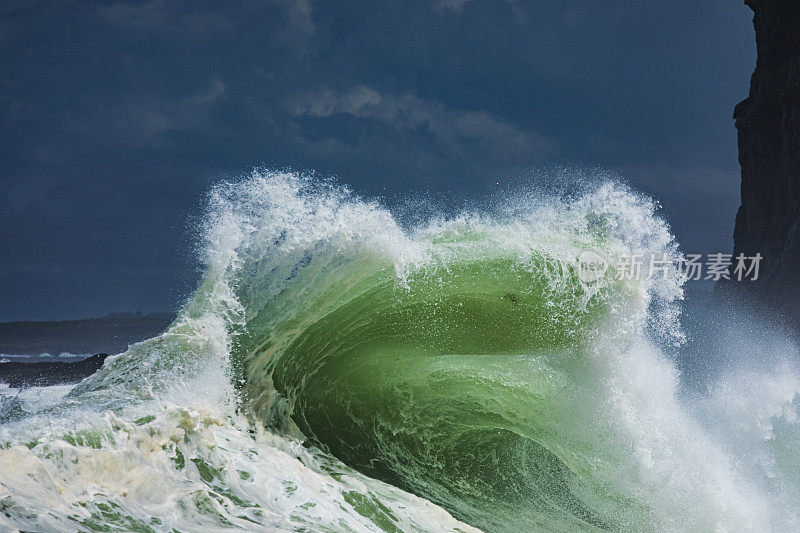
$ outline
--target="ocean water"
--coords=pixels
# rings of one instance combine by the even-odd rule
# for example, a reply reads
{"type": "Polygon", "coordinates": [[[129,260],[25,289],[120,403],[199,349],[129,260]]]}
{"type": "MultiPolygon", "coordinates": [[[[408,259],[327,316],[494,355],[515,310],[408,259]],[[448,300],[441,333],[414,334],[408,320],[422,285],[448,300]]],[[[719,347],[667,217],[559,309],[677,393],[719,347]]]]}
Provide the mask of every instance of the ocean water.
{"type": "Polygon", "coordinates": [[[100,371],[77,386],[0,391],[0,529],[39,531],[738,531],[800,531],[800,379],[792,340],[764,325],[699,306],[684,310],[682,280],[676,271],[648,278],[582,280],[577,257],[590,249],[612,260],[636,252],[679,260],[680,250],[652,200],[612,181],[596,181],[567,196],[532,192],[497,199],[492,208],[449,215],[426,214],[404,224],[379,202],[363,200],[340,186],[291,173],[259,171],[247,179],[219,185],[211,193],[200,252],[206,268],[203,280],[174,323],[162,334],[109,359],[100,371]]]}
{"type": "Polygon", "coordinates": [[[75,354],[67,352],[62,352],[55,355],[48,353],[42,353],[37,355],[27,354],[0,354],[0,364],[7,362],[76,362],[91,356],[93,354],[75,354]]]}

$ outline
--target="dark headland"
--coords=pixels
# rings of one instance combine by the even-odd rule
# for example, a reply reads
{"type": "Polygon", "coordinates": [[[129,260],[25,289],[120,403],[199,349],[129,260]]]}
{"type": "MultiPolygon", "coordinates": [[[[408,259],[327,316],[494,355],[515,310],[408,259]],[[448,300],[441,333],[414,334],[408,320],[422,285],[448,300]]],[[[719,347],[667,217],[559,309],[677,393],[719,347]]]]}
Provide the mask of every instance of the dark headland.
{"type": "Polygon", "coordinates": [[[736,217],[734,235],[734,258],[740,254],[751,257],[758,253],[763,257],[758,281],[722,282],[718,287],[718,293],[741,296],[758,307],[787,321],[796,329],[800,318],[800,193],[800,3],[796,0],[748,0],[744,3],[753,10],[757,53],[757,64],[751,79],[749,96],[735,107],[734,117],[738,135],[739,160],[741,167],[741,204],[736,217]]]}

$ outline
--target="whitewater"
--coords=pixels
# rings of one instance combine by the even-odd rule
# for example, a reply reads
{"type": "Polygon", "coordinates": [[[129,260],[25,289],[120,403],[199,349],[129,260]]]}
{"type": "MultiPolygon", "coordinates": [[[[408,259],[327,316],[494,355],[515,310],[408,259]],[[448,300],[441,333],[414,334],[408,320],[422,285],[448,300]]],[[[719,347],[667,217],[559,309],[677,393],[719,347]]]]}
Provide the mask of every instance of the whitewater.
{"type": "Polygon", "coordinates": [[[587,249],[612,261],[635,253],[680,262],[681,250],[653,200],[610,178],[587,179],[570,193],[523,189],[495,198],[490,204],[446,214],[429,208],[401,215],[377,201],[362,199],[343,186],[300,173],[259,170],[244,178],[219,184],[210,193],[198,253],[206,269],[201,283],[167,331],[106,360],[104,368],[77,385],[0,392],[0,530],[18,531],[800,531],[800,375],[794,341],[762,324],[706,309],[684,309],[684,282],[677,268],[633,279],[608,274],[586,281],[579,259],[587,249]]]}

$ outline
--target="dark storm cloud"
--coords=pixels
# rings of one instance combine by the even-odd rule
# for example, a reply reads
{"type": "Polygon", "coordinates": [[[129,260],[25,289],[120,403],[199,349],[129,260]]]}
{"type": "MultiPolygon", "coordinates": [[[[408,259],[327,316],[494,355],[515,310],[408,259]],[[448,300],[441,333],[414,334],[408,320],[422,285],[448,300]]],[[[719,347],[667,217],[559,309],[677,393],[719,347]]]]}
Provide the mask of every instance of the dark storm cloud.
{"type": "Polygon", "coordinates": [[[749,10],[731,1],[686,2],[566,0],[521,1],[455,0],[326,3],[307,0],[244,1],[227,3],[151,1],[139,2],[5,2],[0,9],[0,217],[2,319],[86,315],[127,308],[158,309],[176,304],[191,289],[197,275],[190,250],[191,224],[209,184],[259,165],[293,166],[336,175],[360,192],[396,197],[412,191],[478,196],[488,194],[495,182],[545,160],[615,168],[636,187],[659,197],[685,249],[728,250],[738,188],[735,135],[730,117],[733,105],[745,95],[755,55],[749,10]]]}

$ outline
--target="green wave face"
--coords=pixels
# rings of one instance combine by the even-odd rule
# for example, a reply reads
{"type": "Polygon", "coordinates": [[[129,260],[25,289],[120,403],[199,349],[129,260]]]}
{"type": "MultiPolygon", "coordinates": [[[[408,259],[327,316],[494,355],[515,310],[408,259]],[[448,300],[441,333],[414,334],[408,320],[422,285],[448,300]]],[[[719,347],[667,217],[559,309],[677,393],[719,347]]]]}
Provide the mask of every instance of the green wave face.
{"type": "Polygon", "coordinates": [[[642,327],[640,316],[648,306],[640,285],[608,281],[588,288],[576,277],[574,259],[582,245],[616,246],[594,212],[580,212],[582,226],[538,233],[545,243],[526,241],[523,225],[463,220],[431,226],[404,241],[399,227],[367,228],[358,237],[333,235],[288,247],[294,236],[283,233],[241,263],[246,283],[239,279],[237,297],[247,311],[246,324],[238,331],[235,362],[249,408],[266,424],[295,434],[362,472],[422,496],[444,507],[462,521],[491,530],[546,528],[552,530],[597,529],[633,523],[646,529],[648,511],[624,488],[612,487],[602,471],[619,467],[615,438],[605,423],[593,359],[596,340],[611,337],[620,342],[642,327]],[[424,259],[398,267],[398,259],[372,238],[374,231],[401,234],[388,239],[393,247],[422,249],[424,259]],[[621,316],[612,329],[608,324],[611,315],[621,316]]]}
{"type": "Polygon", "coordinates": [[[553,294],[544,277],[522,270],[508,260],[451,265],[446,279],[430,276],[399,289],[388,279],[330,312],[298,334],[277,361],[271,374],[276,390],[291,402],[292,419],[310,441],[362,472],[421,495],[451,510],[458,518],[482,527],[567,524],[603,524],[580,498],[581,480],[557,454],[565,444],[551,437],[563,434],[564,394],[570,389],[570,366],[575,364],[576,349],[604,312],[605,303],[596,297],[581,311],[562,294],[553,294]]]}

